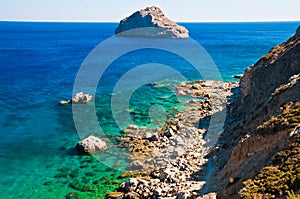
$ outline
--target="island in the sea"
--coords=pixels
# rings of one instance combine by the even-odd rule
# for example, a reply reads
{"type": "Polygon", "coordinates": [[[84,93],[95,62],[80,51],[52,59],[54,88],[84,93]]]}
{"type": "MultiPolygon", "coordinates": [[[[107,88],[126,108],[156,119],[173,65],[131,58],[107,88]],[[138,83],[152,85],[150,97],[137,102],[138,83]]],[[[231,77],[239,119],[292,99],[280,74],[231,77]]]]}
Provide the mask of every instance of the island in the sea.
{"type": "Polygon", "coordinates": [[[125,18],[121,20],[118,27],[116,28],[115,33],[120,36],[135,37],[139,37],[162,38],[189,38],[189,31],[184,27],[179,25],[166,17],[160,8],[153,6],[141,10],[136,12],[130,16],[125,18]]]}

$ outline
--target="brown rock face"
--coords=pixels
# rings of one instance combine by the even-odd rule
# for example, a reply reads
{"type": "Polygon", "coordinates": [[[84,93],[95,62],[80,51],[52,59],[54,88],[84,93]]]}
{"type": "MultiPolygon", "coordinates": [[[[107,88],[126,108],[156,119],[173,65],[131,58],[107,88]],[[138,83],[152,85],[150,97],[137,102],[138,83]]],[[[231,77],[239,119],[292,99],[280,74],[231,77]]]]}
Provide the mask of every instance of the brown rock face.
{"type": "Polygon", "coordinates": [[[218,141],[219,149],[211,162],[214,167],[214,171],[210,178],[210,191],[220,191],[219,198],[238,198],[238,192],[242,186],[242,183],[245,179],[252,178],[259,170],[270,162],[272,156],[283,148],[289,141],[289,132],[285,131],[275,131],[268,135],[264,135],[257,131],[257,127],[280,113],[280,107],[290,102],[300,101],[300,26],[296,34],[286,41],[279,45],[274,47],[269,53],[264,56],[255,64],[247,69],[240,81],[240,93],[238,99],[230,106],[224,132],[218,141]]]}
{"type": "Polygon", "coordinates": [[[177,24],[166,17],[160,8],[153,6],[141,10],[136,12],[130,16],[120,21],[119,25],[115,31],[115,34],[119,34],[122,36],[145,37],[164,38],[189,38],[188,30],[184,27],[177,24]]]}

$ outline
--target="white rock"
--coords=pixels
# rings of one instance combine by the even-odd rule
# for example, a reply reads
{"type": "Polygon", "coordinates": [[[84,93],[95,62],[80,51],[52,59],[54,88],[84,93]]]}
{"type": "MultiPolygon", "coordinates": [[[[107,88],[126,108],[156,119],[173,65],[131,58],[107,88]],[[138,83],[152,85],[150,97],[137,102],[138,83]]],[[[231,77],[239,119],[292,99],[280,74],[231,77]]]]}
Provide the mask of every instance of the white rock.
{"type": "Polygon", "coordinates": [[[92,101],[93,98],[91,94],[85,94],[82,92],[78,92],[80,93],[76,93],[74,97],[72,98],[71,102],[75,104],[84,104],[89,102],[92,101]]]}
{"type": "Polygon", "coordinates": [[[76,147],[80,152],[87,153],[92,153],[105,150],[106,148],[107,150],[107,146],[105,142],[99,138],[92,135],[91,135],[77,143],[76,147]]]}

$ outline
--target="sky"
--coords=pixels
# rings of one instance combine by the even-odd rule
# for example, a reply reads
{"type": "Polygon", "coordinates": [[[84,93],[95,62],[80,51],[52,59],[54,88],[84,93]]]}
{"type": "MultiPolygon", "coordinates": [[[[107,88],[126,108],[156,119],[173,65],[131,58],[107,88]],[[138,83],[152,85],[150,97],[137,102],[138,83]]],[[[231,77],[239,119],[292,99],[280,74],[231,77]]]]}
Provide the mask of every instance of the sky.
{"type": "Polygon", "coordinates": [[[136,11],[146,7],[154,5],[160,7],[168,18],[178,22],[195,22],[228,21],[300,21],[300,0],[204,0],[131,0],[56,0],[0,0],[0,21],[79,21],[102,22],[117,22],[136,11]]]}

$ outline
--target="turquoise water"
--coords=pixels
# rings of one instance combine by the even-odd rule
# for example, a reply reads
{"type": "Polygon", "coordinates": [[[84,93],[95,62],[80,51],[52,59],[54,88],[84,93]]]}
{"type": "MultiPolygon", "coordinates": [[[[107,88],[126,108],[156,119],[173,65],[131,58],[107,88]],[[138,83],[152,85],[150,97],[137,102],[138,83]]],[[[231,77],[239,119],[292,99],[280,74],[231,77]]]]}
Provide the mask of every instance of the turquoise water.
{"type": "MultiPolygon", "coordinates": [[[[119,152],[113,149],[99,161],[92,156],[78,156],[72,149],[80,139],[75,128],[71,106],[59,106],[58,101],[72,97],[73,86],[79,67],[90,52],[94,48],[101,42],[113,35],[116,23],[26,23],[0,22],[0,103],[1,107],[0,116],[1,129],[0,134],[0,185],[1,193],[0,198],[63,198],[72,191],[81,197],[98,198],[103,198],[106,193],[116,188],[123,179],[118,179],[119,175],[124,172],[126,165],[126,157],[111,156],[119,152]],[[106,161],[113,165],[114,170],[102,163],[106,161]]],[[[232,75],[241,73],[275,45],[285,40],[293,34],[299,23],[284,23],[183,23],[190,31],[190,36],[202,45],[216,63],[224,80],[233,81],[232,75]]],[[[188,79],[192,80],[197,78],[183,59],[167,52],[150,49],[133,52],[129,57],[124,56],[115,61],[107,72],[109,78],[102,80],[97,89],[96,106],[98,120],[102,127],[107,139],[114,143],[120,130],[114,120],[110,106],[113,87],[124,71],[133,68],[138,65],[153,62],[169,65],[177,69],[188,79]]],[[[139,125],[147,125],[151,127],[162,124],[160,120],[152,121],[149,117],[149,109],[156,104],[162,106],[167,112],[168,116],[172,117],[174,106],[181,108],[178,100],[170,90],[149,84],[138,89],[131,97],[129,106],[131,119],[139,125]]],[[[166,116],[162,113],[159,117],[162,121],[166,116]]]]}

